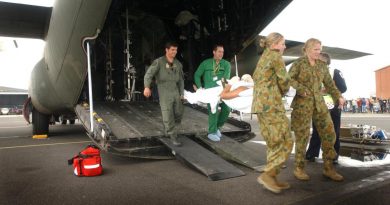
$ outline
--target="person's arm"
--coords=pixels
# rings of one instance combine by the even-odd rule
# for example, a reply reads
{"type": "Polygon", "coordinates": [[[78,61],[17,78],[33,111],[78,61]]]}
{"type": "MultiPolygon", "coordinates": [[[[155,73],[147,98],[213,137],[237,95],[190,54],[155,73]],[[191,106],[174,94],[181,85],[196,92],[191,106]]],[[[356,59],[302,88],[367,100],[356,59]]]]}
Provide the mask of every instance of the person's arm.
{"type": "Polygon", "coordinates": [[[228,91],[231,89],[229,87],[229,90],[225,89],[223,91],[220,95],[221,99],[226,99],[224,100],[231,99],[238,97],[240,92],[241,92],[248,89],[246,86],[241,86],[236,89],[232,91],[228,91]]]}
{"type": "Polygon", "coordinates": [[[337,88],[329,72],[329,70],[326,66],[324,73],[323,83],[327,91],[332,97],[334,101],[339,103],[339,105],[342,105],[344,102],[344,100],[340,92],[337,88]]]}
{"type": "Polygon", "coordinates": [[[300,68],[300,64],[296,62],[294,62],[288,73],[289,74],[291,79],[290,83],[293,88],[296,89],[296,93],[301,96],[305,97],[306,96],[310,93],[308,89],[303,85],[297,81],[298,76],[299,78],[300,68]]]}
{"type": "Polygon", "coordinates": [[[180,64],[179,69],[180,78],[178,83],[180,94],[180,95],[183,99],[184,93],[184,74],[182,68],[182,64],[180,64]]]}
{"type": "Polygon", "coordinates": [[[340,70],[336,69],[333,70],[334,74],[333,79],[335,83],[336,86],[341,93],[343,93],[347,91],[347,88],[345,80],[340,70]]]}
{"type": "Polygon", "coordinates": [[[282,96],[286,94],[289,90],[290,86],[290,81],[291,79],[289,75],[286,70],[284,62],[281,55],[278,55],[276,59],[273,62],[273,66],[275,70],[275,73],[277,77],[277,80],[278,86],[282,96]]]}
{"type": "Polygon", "coordinates": [[[153,61],[153,62],[149,67],[146,73],[145,72],[144,81],[144,96],[146,97],[150,97],[151,95],[150,85],[151,85],[153,77],[154,77],[159,69],[158,68],[158,61],[157,59],[153,61]]]}
{"type": "Polygon", "coordinates": [[[204,62],[206,61],[203,61],[199,66],[194,74],[194,80],[195,84],[197,87],[197,89],[202,88],[201,78],[204,73],[205,69],[204,71],[204,62]]]}

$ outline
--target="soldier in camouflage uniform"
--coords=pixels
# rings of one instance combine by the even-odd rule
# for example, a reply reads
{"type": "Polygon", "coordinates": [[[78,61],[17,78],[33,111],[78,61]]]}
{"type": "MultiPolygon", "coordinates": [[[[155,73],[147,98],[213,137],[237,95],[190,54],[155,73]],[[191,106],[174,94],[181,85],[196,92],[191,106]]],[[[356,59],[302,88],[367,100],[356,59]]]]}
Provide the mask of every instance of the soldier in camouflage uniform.
{"type": "Polygon", "coordinates": [[[332,97],[334,101],[342,105],[344,100],[335,85],[332,79],[326,64],[322,61],[318,59],[322,48],[320,41],[312,38],[308,40],[303,48],[304,56],[296,60],[293,64],[289,72],[291,79],[291,84],[296,90],[296,94],[291,105],[293,109],[291,117],[291,128],[295,134],[295,141],[296,145],[295,156],[295,167],[294,174],[297,179],[302,180],[309,180],[310,178],[304,170],[305,164],[304,158],[307,144],[310,133],[310,125],[312,119],[317,129],[321,139],[323,152],[324,166],[323,175],[337,181],[342,181],[343,177],[335,171],[332,162],[337,155],[333,146],[335,142],[335,133],[332,121],[326,105],[323,98],[321,90],[323,84],[328,92],[332,97]]]}
{"type": "Polygon", "coordinates": [[[181,99],[183,98],[184,90],[184,80],[183,76],[182,65],[175,57],[177,53],[177,49],[178,45],[176,43],[168,42],[165,47],[166,55],[156,59],[148,69],[144,77],[144,97],[150,97],[151,95],[150,85],[154,76],[155,76],[159,95],[165,135],[170,137],[174,146],[179,146],[182,144],[177,141],[177,133],[176,128],[181,122],[184,108],[181,99]]]}
{"type": "Polygon", "coordinates": [[[288,120],[282,100],[283,95],[289,90],[290,84],[289,85],[290,78],[286,70],[284,62],[282,58],[282,54],[285,48],[285,39],[280,33],[270,33],[265,39],[261,39],[260,46],[265,48],[264,52],[259,60],[253,75],[254,84],[254,88],[252,108],[252,112],[257,114],[262,135],[266,142],[267,146],[267,164],[263,172],[257,179],[259,183],[269,190],[275,193],[280,193],[282,189],[287,189],[291,186],[285,182],[278,182],[276,176],[280,171],[281,166],[286,162],[291,152],[293,144],[288,120]]]}

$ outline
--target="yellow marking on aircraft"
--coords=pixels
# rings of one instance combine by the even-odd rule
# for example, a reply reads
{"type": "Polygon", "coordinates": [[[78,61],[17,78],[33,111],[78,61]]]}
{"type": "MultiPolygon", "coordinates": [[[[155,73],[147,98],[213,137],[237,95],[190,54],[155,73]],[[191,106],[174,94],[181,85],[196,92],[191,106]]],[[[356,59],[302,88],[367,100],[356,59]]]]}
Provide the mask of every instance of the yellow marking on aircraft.
{"type": "Polygon", "coordinates": [[[35,139],[47,139],[48,135],[33,135],[32,138],[35,139]]]}

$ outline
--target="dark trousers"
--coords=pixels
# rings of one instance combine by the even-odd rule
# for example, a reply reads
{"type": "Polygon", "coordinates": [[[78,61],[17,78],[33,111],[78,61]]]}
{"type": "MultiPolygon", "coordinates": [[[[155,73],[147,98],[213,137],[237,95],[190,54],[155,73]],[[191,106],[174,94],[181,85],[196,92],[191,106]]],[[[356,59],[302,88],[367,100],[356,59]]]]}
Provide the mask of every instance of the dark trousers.
{"type": "MultiPolygon", "coordinates": [[[[313,122],[312,127],[313,125],[313,131],[312,136],[310,140],[309,147],[306,153],[306,158],[309,158],[318,157],[319,155],[321,145],[321,141],[317,130],[313,122]]],[[[336,141],[334,147],[337,154],[336,160],[338,158],[340,147],[340,142],[339,138],[340,132],[341,114],[341,110],[336,107],[328,111],[330,111],[330,112],[334,127],[336,135],[336,141]]]]}

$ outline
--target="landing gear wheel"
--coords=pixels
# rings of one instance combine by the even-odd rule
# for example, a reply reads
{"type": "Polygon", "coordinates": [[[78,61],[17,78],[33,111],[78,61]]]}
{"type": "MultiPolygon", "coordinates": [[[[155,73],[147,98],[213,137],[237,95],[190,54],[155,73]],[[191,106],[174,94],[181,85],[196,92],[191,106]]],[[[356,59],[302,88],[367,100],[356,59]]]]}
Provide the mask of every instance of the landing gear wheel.
{"type": "Polygon", "coordinates": [[[32,125],[33,131],[33,135],[47,135],[49,131],[49,115],[44,114],[33,108],[32,113],[32,121],[33,127],[32,125]]]}

